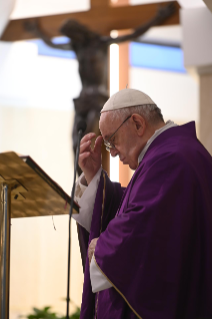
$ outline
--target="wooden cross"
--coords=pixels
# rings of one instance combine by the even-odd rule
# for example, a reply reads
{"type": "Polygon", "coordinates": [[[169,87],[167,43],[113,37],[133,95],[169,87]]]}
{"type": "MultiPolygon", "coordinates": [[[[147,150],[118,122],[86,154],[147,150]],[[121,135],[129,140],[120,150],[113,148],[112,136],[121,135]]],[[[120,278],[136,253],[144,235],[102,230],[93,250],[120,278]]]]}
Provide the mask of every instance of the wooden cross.
{"type": "MultiPolygon", "coordinates": [[[[81,24],[85,25],[88,29],[92,30],[102,36],[109,35],[111,30],[120,30],[135,29],[142,25],[147,24],[158,12],[159,7],[167,6],[167,2],[156,3],[132,6],[126,4],[127,0],[118,0],[118,6],[110,5],[108,0],[91,0],[91,9],[85,12],[78,12],[65,14],[61,14],[49,16],[45,16],[30,18],[11,20],[2,36],[1,40],[6,41],[12,41],[32,39],[37,37],[35,33],[34,34],[28,31],[26,26],[30,24],[30,22],[36,20],[42,30],[51,38],[55,36],[61,35],[59,30],[66,20],[76,20],[81,24]]],[[[178,10],[162,23],[159,25],[168,25],[179,24],[179,7],[178,2],[175,2],[175,6],[178,10]]],[[[103,160],[102,165],[109,174],[109,153],[105,153],[105,149],[103,147],[103,160]]]]}
{"type": "MultiPolygon", "coordinates": [[[[74,19],[85,25],[90,29],[104,35],[108,35],[112,29],[113,30],[135,29],[140,25],[148,21],[155,16],[159,6],[167,5],[167,2],[154,3],[142,5],[128,6],[130,5],[118,6],[110,5],[108,0],[91,0],[91,6],[90,10],[83,12],[77,12],[47,16],[35,17],[39,20],[39,24],[43,30],[46,30],[51,37],[58,36],[60,35],[59,31],[62,24],[69,19],[74,19]]],[[[25,18],[23,19],[15,19],[10,21],[0,40],[5,41],[13,41],[30,39],[34,37],[32,33],[28,32],[25,27],[25,23],[35,18],[25,18]]],[[[165,21],[163,25],[174,25],[179,24],[179,4],[175,0],[177,9],[175,14],[165,21]]]]}

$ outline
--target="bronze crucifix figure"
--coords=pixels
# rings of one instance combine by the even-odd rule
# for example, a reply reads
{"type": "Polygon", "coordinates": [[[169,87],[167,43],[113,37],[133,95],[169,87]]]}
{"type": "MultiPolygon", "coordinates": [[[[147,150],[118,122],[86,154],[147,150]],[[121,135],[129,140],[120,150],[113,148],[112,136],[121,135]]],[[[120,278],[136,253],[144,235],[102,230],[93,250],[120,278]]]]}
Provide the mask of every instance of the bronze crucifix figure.
{"type": "MultiPolygon", "coordinates": [[[[73,136],[73,144],[74,152],[76,152],[77,134],[77,125],[81,119],[86,120],[87,126],[86,133],[93,131],[97,134],[99,134],[98,124],[100,111],[102,107],[108,98],[108,48],[110,44],[123,42],[132,40],[142,35],[153,26],[159,25],[161,24],[176,12],[176,7],[173,2],[165,6],[159,7],[158,11],[154,17],[148,22],[134,29],[131,33],[113,38],[110,36],[105,36],[91,30],[84,25],[74,20],[70,19],[63,24],[60,29],[60,33],[70,39],[68,43],[60,44],[54,44],[51,39],[41,27],[38,20],[25,21],[25,27],[27,31],[33,33],[33,35],[42,39],[49,47],[65,50],[72,50],[75,52],[79,65],[79,74],[81,79],[82,87],[79,97],[74,99],[75,113],[75,118],[72,138],[73,136]]],[[[78,169],[78,173],[80,174],[80,169],[78,169]]]]}

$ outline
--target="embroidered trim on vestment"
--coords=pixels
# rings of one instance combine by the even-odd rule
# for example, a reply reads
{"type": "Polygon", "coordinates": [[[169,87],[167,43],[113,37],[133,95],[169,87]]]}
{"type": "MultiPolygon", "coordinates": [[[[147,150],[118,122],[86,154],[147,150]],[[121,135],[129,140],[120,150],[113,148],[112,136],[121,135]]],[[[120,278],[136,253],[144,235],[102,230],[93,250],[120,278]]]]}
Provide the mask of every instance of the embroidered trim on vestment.
{"type": "MultiPolygon", "coordinates": [[[[102,231],[102,222],[104,210],[105,197],[106,181],[105,174],[103,170],[104,185],[103,192],[102,210],[101,221],[100,231],[100,235],[102,231]]],[[[99,291],[97,294],[96,306],[95,313],[95,319],[97,319],[97,311],[98,305],[99,291]]]]}
{"type": "Polygon", "coordinates": [[[123,298],[131,309],[136,315],[136,317],[137,315],[139,319],[141,319],[143,318],[139,316],[139,315],[133,308],[130,304],[125,297],[119,290],[108,278],[101,269],[97,263],[95,257],[95,255],[93,255],[94,260],[96,265],[101,272],[111,284],[123,298]]]}
{"type": "MultiPolygon", "coordinates": [[[[118,289],[108,278],[103,272],[97,263],[95,257],[95,255],[93,255],[95,263],[98,268],[101,272],[107,279],[117,291],[122,297],[126,302],[128,305],[136,315],[140,319],[142,319],[135,310],[134,310],[125,297],[118,289]]],[[[105,193],[105,189],[106,183],[105,174],[103,171],[104,185],[103,194],[102,211],[101,220],[101,224],[100,235],[102,231],[102,221],[104,209],[105,193]]],[[[96,304],[96,308],[95,319],[97,319],[97,310],[98,302],[99,292],[98,292],[96,304]]]]}

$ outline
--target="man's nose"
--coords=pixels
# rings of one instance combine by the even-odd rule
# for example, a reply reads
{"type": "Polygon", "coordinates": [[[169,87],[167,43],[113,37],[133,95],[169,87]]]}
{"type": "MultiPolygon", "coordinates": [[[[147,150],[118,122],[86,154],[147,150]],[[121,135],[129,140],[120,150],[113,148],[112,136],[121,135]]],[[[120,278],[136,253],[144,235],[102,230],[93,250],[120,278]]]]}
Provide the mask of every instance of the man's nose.
{"type": "Polygon", "coordinates": [[[114,157],[118,155],[118,150],[117,152],[116,148],[111,148],[110,151],[111,156],[114,157]]]}

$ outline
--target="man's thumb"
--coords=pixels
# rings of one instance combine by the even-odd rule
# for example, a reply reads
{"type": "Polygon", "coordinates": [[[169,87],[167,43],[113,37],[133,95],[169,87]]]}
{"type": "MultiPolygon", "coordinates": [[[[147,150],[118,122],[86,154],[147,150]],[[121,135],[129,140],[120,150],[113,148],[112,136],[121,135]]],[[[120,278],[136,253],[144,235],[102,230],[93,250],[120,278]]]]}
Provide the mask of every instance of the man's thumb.
{"type": "Polygon", "coordinates": [[[95,146],[94,147],[95,151],[100,151],[101,153],[101,147],[103,140],[102,136],[98,136],[95,142],[95,146]]]}

